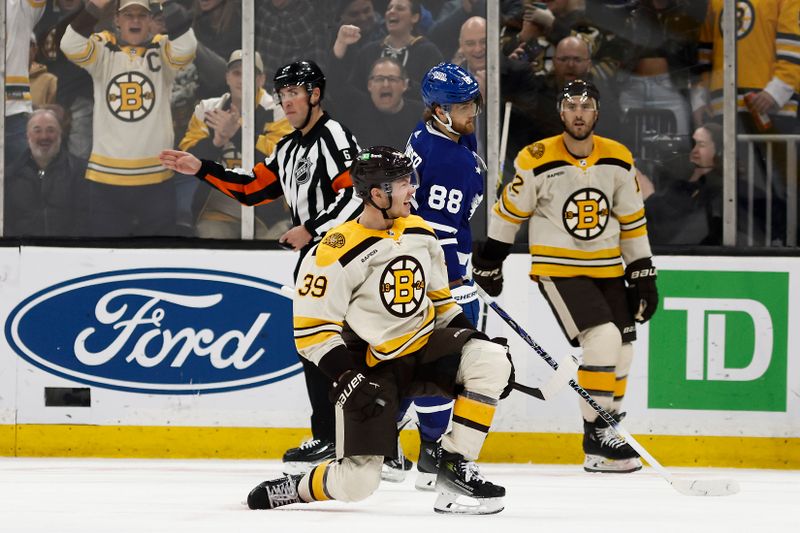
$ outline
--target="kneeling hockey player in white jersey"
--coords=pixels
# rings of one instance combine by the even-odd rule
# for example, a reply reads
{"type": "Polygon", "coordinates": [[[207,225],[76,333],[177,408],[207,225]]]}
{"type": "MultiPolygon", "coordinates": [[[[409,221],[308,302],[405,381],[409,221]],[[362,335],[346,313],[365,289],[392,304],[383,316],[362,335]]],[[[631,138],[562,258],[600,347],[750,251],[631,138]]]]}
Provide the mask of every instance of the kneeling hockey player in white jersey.
{"type": "Polygon", "coordinates": [[[326,500],[359,501],[370,495],[379,486],[384,457],[396,457],[398,432],[395,418],[402,398],[421,396],[443,396],[455,399],[452,429],[442,437],[434,510],[443,513],[489,514],[502,511],[505,489],[482,478],[475,463],[491,424],[498,400],[510,393],[513,369],[505,346],[491,341],[471,325],[451,296],[442,248],[433,230],[422,218],[409,214],[417,180],[409,157],[394,149],[378,146],[360,152],[350,171],[356,193],[365,203],[361,216],[329,231],[320,244],[307,255],[300,268],[294,302],[294,327],[297,350],[336,382],[330,394],[336,405],[336,436],[337,460],[325,461],[303,476],[292,475],[258,484],[247,497],[251,509],[269,509],[289,504],[326,500]]]}

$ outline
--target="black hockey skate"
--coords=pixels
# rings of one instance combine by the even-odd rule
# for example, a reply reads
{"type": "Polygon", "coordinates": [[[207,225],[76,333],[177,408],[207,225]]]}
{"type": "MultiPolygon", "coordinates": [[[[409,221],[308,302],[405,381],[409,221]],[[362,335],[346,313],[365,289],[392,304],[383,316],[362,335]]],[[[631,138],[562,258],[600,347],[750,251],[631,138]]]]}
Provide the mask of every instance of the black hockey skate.
{"type": "Polygon", "coordinates": [[[335,443],[328,441],[324,441],[317,439],[310,439],[303,443],[298,447],[287,450],[283,457],[283,469],[285,474],[302,474],[309,471],[318,464],[326,460],[335,459],[336,455],[335,443]]]}
{"type": "Polygon", "coordinates": [[[472,514],[493,514],[498,513],[504,509],[503,498],[505,494],[505,488],[487,481],[481,476],[477,466],[474,462],[465,460],[461,455],[442,450],[439,465],[436,484],[436,489],[439,494],[434,506],[434,510],[439,513],[472,514]],[[461,497],[467,497],[475,503],[461,503],[457,501],[461,497]]]}
{"type": "Polygon", "coordinates": [[[247,502],[249,508],[254,510],[259,509],[271,509],[295,503],[305,503],[300,498],[297,491],[297,487],[303,475],[288,475],[283,477],[272,480],[264,481],[251,490],[248,495],[247,502]]]}
{"type": "MultiPolygon", "coordinates": [[[[619,473],[628,473],[640,470],[642,466],[638,453],[615,432],[606,421],[599,417],[593,422],[584,421],[584,427],[583,450],[586,455],[584,463],[584,470],[588,472],[619,473]]],[[[619,422],[624,418],[625,413],[617,414],[612,412],[612,417],[619,422]]]]}
{"type": "Polygon", "coordinates": [[[397,458],[386,457],[382,468],[381,475],[381,480],[397,483],[404,482],[407,472],[411,470],[413,466],[413,462],[402,454],[402,450],[399,450],[400,456],[397,458]]]}
{"type": "MultiPolygon", "coordinates": [[[[398,458],[385,457],[381,473],[381,479],[385,481],[400,483],[404,481],[408,472],[413,466],[413,462],[405,456],[399,436],[398,435],[397,446],[398,458]]],[[[410,422],[411,418],[405,417],[398,423],[398,434],[410,422]]]]}
{"type": "Polygon", "coordinates": [[[431,441],[421,440],[419,457],[417,465],[418,473],[415,483],[415,487],[419,490],[424,491],[436,491],[436,481],[438,470],[438,463],[441,450],[440,443],[431,441]]]}

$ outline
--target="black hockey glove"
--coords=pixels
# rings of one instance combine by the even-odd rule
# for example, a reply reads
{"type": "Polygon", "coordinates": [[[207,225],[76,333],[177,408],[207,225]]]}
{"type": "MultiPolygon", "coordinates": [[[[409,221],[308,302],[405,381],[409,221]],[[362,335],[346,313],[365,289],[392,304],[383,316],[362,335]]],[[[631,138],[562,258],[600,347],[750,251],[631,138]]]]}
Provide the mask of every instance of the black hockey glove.
{"type": "Polygon", "coordinates": [[[512,358],[510,354],[508,343],[508,339],[501,337],[496,337],[491,339],[491,341],[502,346],[506,348],[506,355],[511,365],[510,375],[507,383],[500,396],[500,399],[504,399],[509,396],[513,389],[513,385],[515,381],[515,369],[512,358]]]}
{"type": "Polygon", "coordinates": [[[347,370],[334,385],[329,397],[337,407],[341,407],[344,411],[360,413],[364,420],[378,416],[389,403],[388,393],[378,380],[368,378],[362,372],[354,370],[347,370]]]}
{"type": "Polygon", "coordinates": [[[176,39],[188,31],[192,23],[192,17],[186,8],[174,2],[163,6],[164,20],[169,39],[176,39]]]}
{"type": "Polygon", "coordinates": [[[503,283],[503,278],[502,269],[503,261],[487,259],[480,255],[481,245],[476,242],[473,247],[472,260],[472,274],[473,278],[478,285],[485,290],[487,294],[494,297],[499,295],[502,291],[503,283]]]}
{"type": "Polygon", "coordinates": [[[627,293],[629,308],[636,321],[640,323],[647,322],[654,314],[658,304],[658,295],[656,283],[657,272],[650,258],[641,258],[628,265],[625,272],[625,279],[627,283],[627,293]]]}

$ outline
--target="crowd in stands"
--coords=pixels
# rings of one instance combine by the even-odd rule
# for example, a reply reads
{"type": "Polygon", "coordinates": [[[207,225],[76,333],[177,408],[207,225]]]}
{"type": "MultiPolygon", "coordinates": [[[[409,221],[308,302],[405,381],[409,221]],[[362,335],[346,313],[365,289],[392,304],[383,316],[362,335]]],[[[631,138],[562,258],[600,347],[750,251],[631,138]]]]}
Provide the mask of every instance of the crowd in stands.
{"type": "MultiPolygon", "coordinates": [[[[16,40],[27,40],[31,107],[23,116],[6,111],[5,236],[82,236],[115,237],[164,235],[227,239],[240,237],[240,205],[220,193],[198,186],[195,177],[176,175],[160,166],[155,156],[161,149],[175,147],[234,168],[242,163],[242,81],[256,79],[255,144],[257,161],[269,154],[280,137],[291,130],[272,95],[271,78],[279,66],[300,59],[314,60],[328,76],[325,110],[353,132],[361,147],[382,144],[402,148],[425,110],[418,91],[423,74],[440,61],[456,62],[477,77],[485,96],[486,64],[486,0],[266,0],[255,2],[256,73],[242,73],[241,38],[242,0],[121,0],[38,0],[43,6],[29,30],[19,25],[16,40]],[[27,145],[9,135],[26,131],[27,145]],[[125,118],[113,128],[110,117],[125,118]]],[[[635,153],[646,199],[654,244],[721,244],[721,83],[722,77],[721,0],[501,0],[500,102],[512,104],[505,170],[509,173],[516,153],[533,142],[559,133],[562,129],[554,98],[564,84],[578,78],[592,80],[601,92],[598,134],[622,141],[635,153]],[[674,227],[679,206],[697,213],[697,231],[674,227]],[[699,148],[715,146],[699,168],[699,148]]],[[[799,133],[800,33],[797,1],[750,0],[738,15],[740,133],[799,133]]],[[[784,144],[771,151],[775,177],[768,181],[765,145],[756,149],[756,205],[773,207],[768,234],[781,243],[787,194],[784,144]]],[[[277,203],[256,210],[256,239],[273,239],[288,227],[288,211],[277,203]]],[[[476,121],[479,152],[485,157],[486,125],[484,113],[476,121]]],[[[8,9],[24,9],[12,0],[8,9]]]]}

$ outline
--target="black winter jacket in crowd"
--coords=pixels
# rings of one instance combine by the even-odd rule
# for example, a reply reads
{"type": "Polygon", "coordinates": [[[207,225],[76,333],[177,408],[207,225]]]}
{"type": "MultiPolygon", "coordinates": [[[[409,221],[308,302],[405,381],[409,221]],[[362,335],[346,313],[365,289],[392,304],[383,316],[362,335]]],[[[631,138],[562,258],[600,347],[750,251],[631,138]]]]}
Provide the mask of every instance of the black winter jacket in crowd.
{"type": "Polygon", "coordinates": [[[29,149],[9,167],[5,179],[4,212],[4,236],[80,236],[84,229],[85,213],[85,174],[87,162],[63,148],[46,169],[40,171],[29,149]]]}

